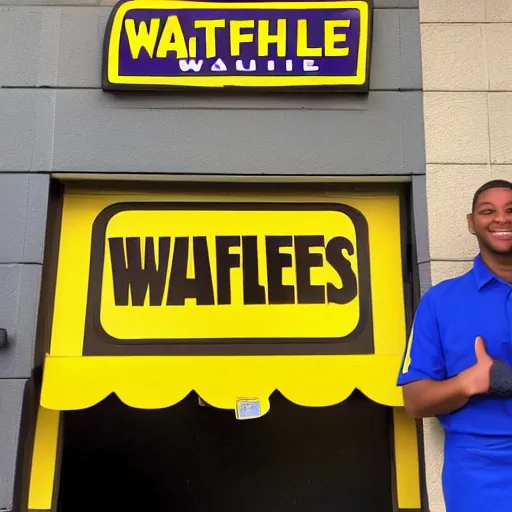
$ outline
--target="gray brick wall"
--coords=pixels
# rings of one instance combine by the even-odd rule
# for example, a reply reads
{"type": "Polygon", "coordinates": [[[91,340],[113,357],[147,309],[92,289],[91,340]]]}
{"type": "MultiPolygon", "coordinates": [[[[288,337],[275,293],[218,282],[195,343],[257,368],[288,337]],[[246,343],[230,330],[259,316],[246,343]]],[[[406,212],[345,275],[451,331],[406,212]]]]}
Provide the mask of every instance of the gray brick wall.
{"type": "Polygon", "coordinates": [[[9,88],[0,89],[0,153],[6,156],[0,161],[0,170],[15,171],[133,173],[268,174],[337,175],[342,174],[422,174],[424,169],[420,53],[417,9],[379,8],[375,13],[370,95],[366,100],[350,95],[264,97],[214,98],[207,95],[107,95],[100,90],[102,40],[110,7],[56,6],[0,6],[0,47],[9,49],[0,58],[0,84],[9,88]],[[360,140],[372,140],[368,147],[361,148],[360,140]]]}
{"type": "Polygon", "coordinates": [[[7,348],[0,350],[0,510],[10,511],[13,506],[16,463],[18,450],[23,448],[24,440],[21,436],[20,425],[24,396],[23,391],[31,375],[34,364],[35,335],[42,264],[48,195],[49,175],[22,172],[16,173],[1,172],[0,177],[0,327],[7,330],[9,343],[7,348]]]}

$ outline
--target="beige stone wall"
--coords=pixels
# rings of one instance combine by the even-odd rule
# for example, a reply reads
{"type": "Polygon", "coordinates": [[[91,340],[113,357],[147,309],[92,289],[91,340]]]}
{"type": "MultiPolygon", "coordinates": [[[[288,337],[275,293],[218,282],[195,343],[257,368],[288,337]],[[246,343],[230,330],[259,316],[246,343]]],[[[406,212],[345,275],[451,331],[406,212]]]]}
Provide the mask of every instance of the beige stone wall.
{"type": "MultiPolygon", "coordinates": [[[[490,178],[512,178],[512,0],[420,0],[420,9],[427,174],[427,200],[432,284],[459,274],[468,269],[477,250],[475,240],[466,231],[465,214],[469,211],[472,195],[477,187],[490,178]]],[[[436,420],[425,423],[425,446],[427,485],[431,512],[445,511],[441,487],[442,450],[443,436],[436,420]]]]}

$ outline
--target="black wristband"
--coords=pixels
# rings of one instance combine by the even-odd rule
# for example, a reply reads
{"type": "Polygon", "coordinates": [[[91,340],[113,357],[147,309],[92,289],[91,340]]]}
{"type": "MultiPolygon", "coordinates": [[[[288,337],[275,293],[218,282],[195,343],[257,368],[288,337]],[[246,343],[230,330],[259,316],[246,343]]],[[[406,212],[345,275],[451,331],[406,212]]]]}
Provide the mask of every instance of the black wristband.
{"type": "Polygon", "coordinates": [[[505,361],[494,359],[494,361],[490,371],[490,394],[501,397],[512,397],[512,369],[505,361]]]}

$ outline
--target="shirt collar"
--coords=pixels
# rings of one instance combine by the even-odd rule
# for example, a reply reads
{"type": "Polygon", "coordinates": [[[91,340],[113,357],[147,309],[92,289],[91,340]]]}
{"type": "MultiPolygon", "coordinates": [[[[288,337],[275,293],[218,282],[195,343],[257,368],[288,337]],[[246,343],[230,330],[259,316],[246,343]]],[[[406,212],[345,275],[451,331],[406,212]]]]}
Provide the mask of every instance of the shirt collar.
{"type": "Polygon", "coordinates": [[[485,264],[482,259],[480,253],[474,260],[473,273],[474,273],[479,290],[483,288],[487,284],[493,280],[497,280],[497,278],[492,272],[485,264]]]}

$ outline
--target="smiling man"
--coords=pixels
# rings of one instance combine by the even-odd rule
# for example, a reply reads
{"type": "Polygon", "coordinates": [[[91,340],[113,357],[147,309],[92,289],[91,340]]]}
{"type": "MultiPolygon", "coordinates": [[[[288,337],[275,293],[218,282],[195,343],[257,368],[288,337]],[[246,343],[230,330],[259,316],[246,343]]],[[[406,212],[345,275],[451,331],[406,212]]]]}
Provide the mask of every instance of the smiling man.
{"type": "Polygon", "coordinates": [[[512,508],[512,183],[502,180],[495,180],[485,184],[476,191],[468,221],[469,232],[477,238],[480,251],[471,270],[466,274],[437,284],[423,296],[417,309],[407,349],[397,383],[402,386],[405,405],[408,414],[416,418],[438,417],[446,433],[443,475],[443,488],[447,512],[510,512],[512,508]]]}

